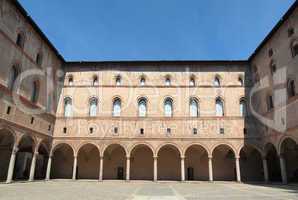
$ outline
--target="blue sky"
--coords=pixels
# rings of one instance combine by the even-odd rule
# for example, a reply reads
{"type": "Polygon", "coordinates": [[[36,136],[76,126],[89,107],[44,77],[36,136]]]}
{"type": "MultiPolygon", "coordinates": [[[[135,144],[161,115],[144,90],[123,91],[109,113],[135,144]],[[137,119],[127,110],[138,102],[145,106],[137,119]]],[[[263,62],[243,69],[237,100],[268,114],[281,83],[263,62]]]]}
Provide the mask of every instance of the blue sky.
{"type": "Polygon", "coordinates": [[[67,61],[76,61],[129,60],[228,60],[247,59],[288,9],[295,0],[83,0],[52,0],[46,1],[38,0],[20,0],[21,3],[54,45],[67,61]]]}

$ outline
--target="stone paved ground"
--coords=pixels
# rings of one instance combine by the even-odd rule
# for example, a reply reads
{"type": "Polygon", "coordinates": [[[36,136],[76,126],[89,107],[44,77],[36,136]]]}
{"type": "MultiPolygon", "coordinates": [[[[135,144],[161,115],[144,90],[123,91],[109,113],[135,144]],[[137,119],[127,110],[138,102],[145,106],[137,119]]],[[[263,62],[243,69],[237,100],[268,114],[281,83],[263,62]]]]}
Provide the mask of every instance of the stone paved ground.
{"type": "Polygon", "coordinates": [[[92,200],[200,200],[219,200],[223,199],[234,200],[291,200],[298,199],[298,185],[290,185],[286,186],[276,185],[258,185],[240,184],[229,182],[218,182],[214,183],[202,182],[189,183],[169,182],[161,182],[157,183],[149,182],[129,182],[107,181],[103,182],[91,181],[78,181],[74,182],[70,181],[52,181],[48,182],[16,183],[7,185],[5,184],[0,184],[0,199],[7,200],[92,200]]]}

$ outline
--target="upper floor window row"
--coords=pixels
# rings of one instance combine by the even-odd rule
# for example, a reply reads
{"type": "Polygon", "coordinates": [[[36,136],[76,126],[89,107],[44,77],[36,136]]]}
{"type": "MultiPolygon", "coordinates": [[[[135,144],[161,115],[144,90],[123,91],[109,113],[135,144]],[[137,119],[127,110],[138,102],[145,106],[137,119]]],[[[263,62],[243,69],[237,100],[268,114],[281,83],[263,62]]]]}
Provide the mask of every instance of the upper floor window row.
{"type": "MultiPolygon", "coordinates": [[[[15,42],[15,43],[19,48],[24,49],[24,48],[26,41],[26,35],[23,31],[19,31],[21,32],[18,32],[15,42]]],[[[43,62],[43,55],[40,50],[36,55],[35,59],[35,63],[39,66],[41,66],[43,62]]]]}
{"type": "MultiPolygon", "coordinates": [[[[222,79],[219,75],[215,75],[214,79],[213,80],[212,86],[217,87],[221,87],[222,85],[222,79]]],[[[189,83],[188,83],[190,87],[194,87],[198,85],[196,79],[197,78],[193,75],[191,75],[189,79],[189,83]]],[[[172,86],[172,79],[170,75],[166,75],[164,79],[164,86],[172,86]]],[[[121,75],[117,75],[114,80],[115,80],[115,85],[117,86],[121,86],[123,82],[122,76],[121,75]]],[[[147,82],[146,80],[146,76],[145,75],[141,75],[139,79],[139,85],[141,86],[145,86],[147,82]]],[[[92,79],[92,86],[98,86],[99,84],[99,80],[97,75],[94,75],[92,79]]],[[[68,75],[67,82],[69,86],[73,86],[74,80],[74,78],[72,74],[68,75]]],[[[244,79],[242,74],[238,76],[238,82],[240,86],[244,86],[244,79]]]]}
{"type": "MultiPolygon", "coordinates": [[[[199,101],[196,97],[191,97],[189,101],[189,117],[200,117],[200,106],[199,101]]],[[[163,103],[163,109],[164,117],[173,117],[174,111],[174,100],[170,97],[166,97],[163,103]]],[[[148,107],[148,101],[145,97],[141,97],[137,102],[138,113],[138,117],[147,117],[148,107]]],[[[120,98],[116,96],[112,103],[112,117],[120,117],[122,110],[122,102],[120,98]]],[[[225,116],[225,112],[224,103],[223,99],[220,97],[215,98],[215,116],[220,117],[225,116]]],[[[95,96],[89,99],[89,117],[96,117],[98,112],[98,100],[95,96]]],[[[73,113],[72,99],[69,97],[64,97],[64,117],[71,117],[73,113]]],[[[241,98],[239,102],[239,107],[240,111],[239,112],[240,116],[245,117],[247,114],[247,107],[245,99],[241,98]]]]}
{"type": "MultiPolygon", "coordinates": [[[[21,84],[21,82],[17,82],[22,80],[18,80],[18,79],[21,72],[19,65],[15,64],[10,68],[7,81],[7,87],[10,91],[11,92],[15,92],[17,93],[20,87],[20,85],[15,85],[17,84],[21,84]]],[[[36,103],[38,102],[40,87],[40,81],[38,80],[33,80],[32,82],[31,89],[31,93],[29,98],[32,103],[36,103]]]]}

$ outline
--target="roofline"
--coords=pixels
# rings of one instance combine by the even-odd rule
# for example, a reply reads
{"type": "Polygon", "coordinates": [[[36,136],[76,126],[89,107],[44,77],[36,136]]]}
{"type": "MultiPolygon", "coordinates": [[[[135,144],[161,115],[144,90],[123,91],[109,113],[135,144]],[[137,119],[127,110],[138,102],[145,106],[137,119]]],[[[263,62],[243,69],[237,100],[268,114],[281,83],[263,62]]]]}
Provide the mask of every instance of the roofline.
{"type": "Polygon", "coordinates": [[[247,64],[248,62],[248,60],[138,60],[134,61],[126,60],[121,61],[122,60],[118,61],[77,61],[65,62],[65,65],[88,65],[107,64],[118,64],[116,65],[123,64],[214,64],[212,63],[221,64],[225,64],[223,63],[232,64],[247,64]]]}
{"type": "Polygon", "coordinates": [[[17,8],[23,16],[27,19],[29,23],[33,28],[47,44],[54,52],[58,58],[62,60],[62,62],[65,62],[65,60],[64,58],[59,52],[56,48],[50,41],[47,37],[39,27],[34,21],[24,8],[18,1],[19,0],[13,0],[12,2],[17,8]]]}
{"type": "Polygon", "coordinates": [[[283,16],[280,20],[269,33],[265,38],[255,50],[252,54],[248,59],[249,62],[253,61],[252,60],[257,54],[266,44],[273,36],[285,22],[292,14],[297,7],[298,5],[298,0],[296,0],[293,4],[283,16]]]}

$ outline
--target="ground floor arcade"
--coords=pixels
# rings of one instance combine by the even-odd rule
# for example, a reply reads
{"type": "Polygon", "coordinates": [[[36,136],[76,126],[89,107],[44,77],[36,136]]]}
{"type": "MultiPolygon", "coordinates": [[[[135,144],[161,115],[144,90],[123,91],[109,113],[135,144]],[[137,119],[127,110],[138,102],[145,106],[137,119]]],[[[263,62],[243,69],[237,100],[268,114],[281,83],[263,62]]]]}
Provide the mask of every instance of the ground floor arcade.
{"type": "Polygon", "coordinates": [[[115,179],[122,180],[149,180],[156,181],[163,180],[186,181],[227,181],[258,182],[262,181],[269,182],[297,182],[298,172],[298,163],[297,159],[298,153],[297,143],[291,138],[283,139],[279,150],[272,144],[267,144],[264,149],[264,152],[250,145],[244,145],[238,150],[234,148],[228,143],[221,143],[211,148],[195,143],[190,144],[182,148],[174,143],[164,143],[155,148],[149,143],[137,143],[128,148],[120,143],[111,143],[100,148],[97,144],[90,142],[83,143],[76,150],[71,143],[61,142],[54,145],[50,150],[48,140],[39,140],[29,135],[23,135],[16,140],[14,134],[10,131],[6,129],[2,129],[0,133],[0,180],[4,182],[8,182],[20,180],[49,179],[82,179],[111,180],[115,179]]]}

